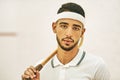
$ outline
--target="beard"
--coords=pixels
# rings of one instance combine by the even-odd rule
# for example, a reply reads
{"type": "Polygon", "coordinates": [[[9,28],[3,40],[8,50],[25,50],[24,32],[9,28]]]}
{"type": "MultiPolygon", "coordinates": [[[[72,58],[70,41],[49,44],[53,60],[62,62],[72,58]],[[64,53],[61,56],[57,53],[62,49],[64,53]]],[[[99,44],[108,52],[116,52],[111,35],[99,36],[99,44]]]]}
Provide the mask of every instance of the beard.
{"type": "MultiPolygon", "coordinates": [[[[62,46],[62,43],[61,45],[60,41],[57,36],[56,37],[58,44],[63,50],[68,51],[72,50],[77,44],[78,44],[79,40],[73,45],[69,47],[62,46]]],[[[66,45],[68,46],[67,43],[66,45]]],[[[70,39],[71,39],[71,38],[70,37],[70,39]]],[[[73,41],[74,43],[74,40],[73,41]]]]}

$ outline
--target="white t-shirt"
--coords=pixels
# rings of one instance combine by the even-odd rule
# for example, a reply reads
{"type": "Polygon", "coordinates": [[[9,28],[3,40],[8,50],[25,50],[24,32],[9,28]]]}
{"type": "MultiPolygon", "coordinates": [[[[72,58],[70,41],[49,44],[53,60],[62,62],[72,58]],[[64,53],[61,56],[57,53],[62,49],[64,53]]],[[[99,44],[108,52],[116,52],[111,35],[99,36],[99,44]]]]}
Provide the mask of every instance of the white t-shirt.
{"type": "Polygon", "coordinates": [[[43,68],[40,72],[40,80],[110,80],[110,75],[108,70],[102,58],[98,57],[88,53],[86,53],[83,51],[79,51],[75,58],[70,62],[68,64],[64,65],[58,60],[56,56],[52,57],[54,58],[50,60],[43,68]]]}

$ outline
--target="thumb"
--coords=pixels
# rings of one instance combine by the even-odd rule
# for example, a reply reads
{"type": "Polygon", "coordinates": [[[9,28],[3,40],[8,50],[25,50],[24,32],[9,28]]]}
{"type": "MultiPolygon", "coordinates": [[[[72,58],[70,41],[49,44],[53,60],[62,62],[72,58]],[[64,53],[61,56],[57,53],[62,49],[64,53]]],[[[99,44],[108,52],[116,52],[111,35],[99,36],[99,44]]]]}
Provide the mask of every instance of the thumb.
{"type": "Polygon", "coordinates": [[[40,80],[40,74],[38,70],[36,73],[36,79],[39,80],[40,80]]]}

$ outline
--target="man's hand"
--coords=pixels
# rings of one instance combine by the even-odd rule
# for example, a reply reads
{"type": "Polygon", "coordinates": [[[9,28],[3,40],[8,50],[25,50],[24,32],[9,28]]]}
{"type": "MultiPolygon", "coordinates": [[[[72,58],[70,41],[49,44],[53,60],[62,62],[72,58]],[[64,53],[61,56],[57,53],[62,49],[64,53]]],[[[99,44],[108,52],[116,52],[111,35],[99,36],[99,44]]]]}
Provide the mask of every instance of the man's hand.
{"type": "Polygon", "coordinates": [[[37,71],[33,66],[29,66],[31,67],[27,68],[22,76],[22,80],[40,80],[40,75],[39,71],[37,71]]]}

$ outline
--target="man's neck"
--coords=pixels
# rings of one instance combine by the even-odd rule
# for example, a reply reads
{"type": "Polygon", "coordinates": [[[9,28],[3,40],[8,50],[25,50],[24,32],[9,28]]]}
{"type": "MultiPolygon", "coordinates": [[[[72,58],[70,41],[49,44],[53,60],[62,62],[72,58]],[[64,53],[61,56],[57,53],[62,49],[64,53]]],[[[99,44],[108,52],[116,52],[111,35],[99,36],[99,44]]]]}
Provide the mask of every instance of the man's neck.
{"type": "Polygon", "coordinates": [[[70,62],[77,54],[79,49],[78,49],[77,45],[76,47],[69,51],[66,51],[60,48],[58,48],[57,57],[61,63],[65,65],[66,64],[70,62]]]}

